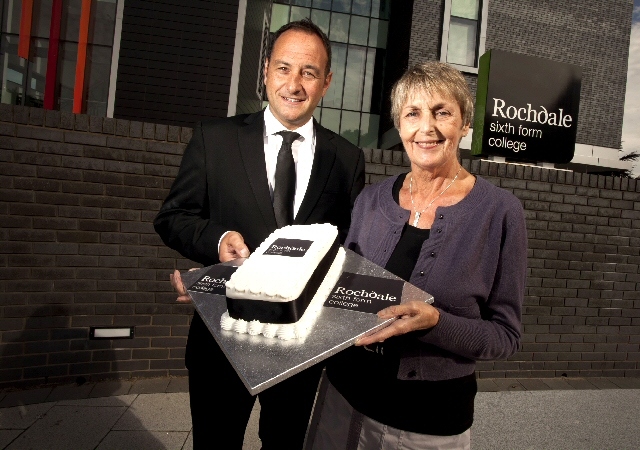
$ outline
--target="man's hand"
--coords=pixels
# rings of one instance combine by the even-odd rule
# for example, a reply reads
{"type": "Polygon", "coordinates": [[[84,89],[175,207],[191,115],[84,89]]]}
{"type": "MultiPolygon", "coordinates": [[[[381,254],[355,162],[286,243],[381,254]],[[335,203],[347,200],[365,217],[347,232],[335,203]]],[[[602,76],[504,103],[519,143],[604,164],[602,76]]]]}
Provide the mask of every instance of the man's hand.
{"type": "Polygon", "coordinates": [[[362,346],[383,341],[391,337],[408,333],[413,331],[432,328],[438,323],[440,313],[436,308],[429,304],[417,301],[412,301],[407,303],[393,306],[384,309],[378,312],[378,316],[382,319],[389,319],[395,317],[399,318],[387,327],[369,336],[363,337],[358,340],[355,345],[362,346]]]}
{"type": "Polygon", "coordinates": [[[241,234],[234,231],[229,231],[222,239],[220,243],[219,256],[220,262],[225,262],[240,258],[244,258],[248,257],[250,253],[248,247],[247,247],[241,234]]]}
{"type": "MultiPolygon", "coordinates": [[[[182,303],[190,303],[191,300],[182,281],[181,277],[180,272],[176,269],[173,274],[170,274],[170,278],[171,284],[174,289],[178,294],[176,301],[182,303]]],[[[198,270],[196,269],[189,269],[192,270],[198,270]]]]}

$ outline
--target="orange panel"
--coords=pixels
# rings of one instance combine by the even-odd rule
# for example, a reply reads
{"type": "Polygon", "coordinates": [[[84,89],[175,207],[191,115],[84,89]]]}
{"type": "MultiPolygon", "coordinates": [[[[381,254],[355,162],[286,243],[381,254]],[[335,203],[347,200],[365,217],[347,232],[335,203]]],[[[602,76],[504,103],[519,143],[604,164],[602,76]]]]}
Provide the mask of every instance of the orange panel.
{"type": "Polygon", "coordinates": [[[85,71],[86,65],[86,57],[88,38],[89,26],[90,18],[91,0],[82,0],[82,5],[80,21],[79,39],[78,46],[76,70],[75,78],[74,91],[73,113],[82,113],[85,71]]]}
{"type": "Polygon", "coordinates": [[[21,14],[19,35],[18,56],[25,59],[29,59],[29,53],[31,33],[32,16],[33,6],[33,0],[22,0],[21,14]]]}

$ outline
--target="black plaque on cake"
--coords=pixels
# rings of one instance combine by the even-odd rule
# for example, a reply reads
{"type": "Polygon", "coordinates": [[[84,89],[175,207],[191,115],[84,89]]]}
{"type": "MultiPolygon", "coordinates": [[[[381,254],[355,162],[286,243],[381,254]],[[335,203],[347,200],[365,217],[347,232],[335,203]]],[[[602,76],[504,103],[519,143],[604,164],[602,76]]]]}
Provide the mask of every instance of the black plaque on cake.
{"type": "MultiPolygon", "coordinates": [[[[265,323],[271,323],[280,324],[297,322],[302,316],[325,277],[327,272],[331,266],[340,246],[337,236],[336,239],[316,268],[299,297],[293,300],[284,302],[275,302],[246,299],[237,299],[226,297],[227,309],[230,317],[247,321],[256,320],[265,323]]],[[[283,239],[277,239],[272,246],[279,241],[297,241],[292,244],[294,257],[301,256],[296,254],[300,252],[300,243],[310,243],[303,252],[310,247],[311,241],[283,239]]],[[[285,246],[290,245],[285,242],[285,246]]]]}
{"type": "Polygon", "coordinates": [[[294,257],[303,257],[314,241],[295,239],[287,239],[281,238],[275,240],[267,249],[263,254],[266,255],[270,255],[294,257]]]}
{"type": "Polygon", "coordinates": [[[237,270],[237,267],[215,265],[203,276],[198,279],[193,285],[189,287],[189,290],[199,292],[221,295],[226,295],[226,290],[225,283],[229,280],[230,276],[237,270]]]}
{"type": "Polygon", "coordinates": [[[330,295],[325,302],[323,306],[345,309],[374,314],[383,309],[389,306],[400,304],[404,284],[403,280],[397,279],[388,279],[346,272],[343,272],[330,295]]]}

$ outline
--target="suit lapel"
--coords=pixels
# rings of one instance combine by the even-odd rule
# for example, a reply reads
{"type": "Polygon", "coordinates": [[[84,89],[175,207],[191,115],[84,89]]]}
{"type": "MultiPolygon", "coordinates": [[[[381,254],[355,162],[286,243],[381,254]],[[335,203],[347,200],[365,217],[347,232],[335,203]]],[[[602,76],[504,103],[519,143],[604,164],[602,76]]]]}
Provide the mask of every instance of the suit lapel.
{"type": "Polygon", "coordinates": [[[246,126],[238,129],[238,140],[239,150],[248,179],[250,184],[261,214],[267,227],[272,230],[276,228],[276,223],[270,195],[265,162],[263,132],[264,134],[264,126],[263,111],[249,116],[245,120],[246,126]]]}
{"type": "Polygon", "coordinates": [[[299,210],[294,221],[295,224],[304,224],[310,215],[323,192],[328,178],[334,163],[336,155],[336,146],[332,134],[318,124],[314,118],[314,126],[316,133],[316,142],[313,165],[307,189],[299,210]]]}

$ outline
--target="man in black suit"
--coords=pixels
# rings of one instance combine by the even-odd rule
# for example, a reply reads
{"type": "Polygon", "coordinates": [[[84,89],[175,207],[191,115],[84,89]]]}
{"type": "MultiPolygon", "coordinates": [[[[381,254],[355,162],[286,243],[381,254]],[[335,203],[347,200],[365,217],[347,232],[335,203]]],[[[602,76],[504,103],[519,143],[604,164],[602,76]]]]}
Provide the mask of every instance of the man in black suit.
{"type": "MultiPolygon", "coordinates": [[[[308,20],[287,24],[276,33],[264,70],[264,79],[269,105],[264,111],[201,123],[195,127],[193,136],[185,151],[178,175],[154,223],[156,230],[166,244],[188,258],[206,266],[246,256],[282,223],[274,211],[274,192],[277,188],[277,168],[284,138],[280,133],[295,130],[291,147],[295,162],[295,195],[291,212],[294,224],[331,223],[337,226],[343,242],[350,223],[350,212],[356,197],[364,185],[364,159],[361,150],[318,124],[312,118],[313,111],[329,87],[332,75],[330,71],[331,52],[327,36],[308,20]]],[[[192,320],[185,357],[189,375],[190,401],[193,426],[194,448],[241,449],[245,430],[255,399],[246,389],[196,311],[192,320]]],[[[322,367],[314,366],[260,393],[261,410],[259,432],[264,450],[301,449],[322,367]]],[[[178,301],[189,301],[177,271],[171,281],[180,296],[178,301]]]]}

